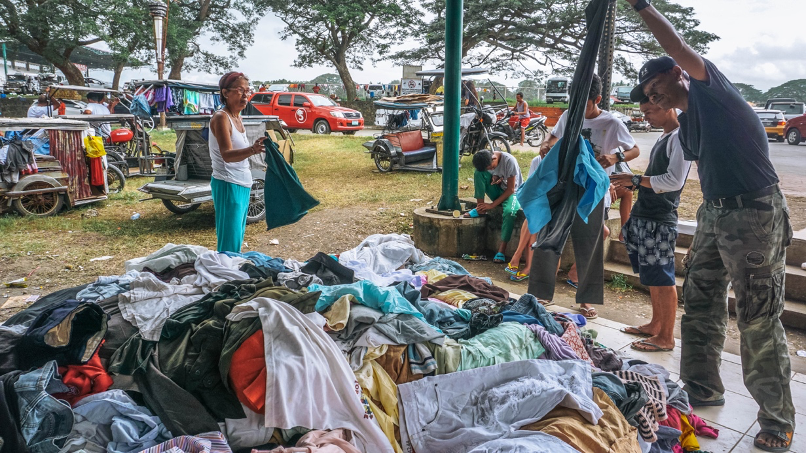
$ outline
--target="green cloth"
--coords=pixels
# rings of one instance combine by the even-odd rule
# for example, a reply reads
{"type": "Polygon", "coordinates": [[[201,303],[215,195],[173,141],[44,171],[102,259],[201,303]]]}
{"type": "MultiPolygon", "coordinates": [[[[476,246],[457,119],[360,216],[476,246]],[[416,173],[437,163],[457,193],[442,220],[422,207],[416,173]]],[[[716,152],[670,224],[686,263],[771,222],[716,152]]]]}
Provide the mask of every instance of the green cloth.
{"type": "Polygon", "coordinates": [[[211,177],[211,188],[215,211],[215,220],[218,252],[231,252],[240,253],[244,238],[250,197],[251,188],[220,180],[211,177]]]}
{"type": "MultiPolygon", "coordinates": [[[[507,242],[511,239],[518,211],[521,209],[520,204],[513,193],[501,204],[503,211],[502,217],[503,217],[501,233],[501,242],[507,242]]],[[[500,197],[504,192],[500,185],[493,185],[491,182],[492,178],[492,174],[488,171],[481,172],[476,170],[474,174],[475,199],[484,199],[486,194],[493,201],[500,197]]]]}
{"type": "Polygon", "coordinates": [[[314,198],[303,188],[295,171],[285,160],[276,143],[269,138],[264,141],[266,152],[266,160],[267,167],[265,179],[264,195],[266,215],[267,230],[295,223],[305,215],[311,209],[318,205],[319,201],[314,198]]]}
{"type": "Polygon", "coordinates": [[[457,340],[461,347],[461,360],[458,371],[467,370],[515,361],[537,359],[545,352],[545,348],[532,331],[524,325],[512,322],[505,322],[498,326],[467,340],[457,340]]]}

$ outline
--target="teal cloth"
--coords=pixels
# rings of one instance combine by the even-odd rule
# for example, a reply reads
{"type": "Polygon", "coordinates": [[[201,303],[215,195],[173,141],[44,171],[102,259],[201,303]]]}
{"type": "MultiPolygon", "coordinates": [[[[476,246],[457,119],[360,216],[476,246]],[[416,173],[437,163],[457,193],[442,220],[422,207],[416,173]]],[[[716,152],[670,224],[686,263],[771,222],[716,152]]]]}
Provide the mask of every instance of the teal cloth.
{"type": "Polygon", "coordinates": [[[265,178],[264,195],[266,215],[267,230],[295,223],[305,215],[309,210],[318,205],[319,201],[314,198],[303,188],[295,171],[285,160],[276,143],[268,138],[264,141],[267,168],[265,178]]]}
{"type": "Polygon", "coordinates": [[[410,314],[424,320],[423,314],[419,311],[394,287],[380,287],[367,280],[363,280],[352,284],[329,286],[324,286],[317,284],[310,285],[307,291],[312,292],[322,291],[315,307],[316,311],[321,313],[325,311],[341,297],[347,295],[353,295],[360,304],[380,311],[384,313],[410,314]]]}
{"type": "Polygon", "coordinates": [[[231,252],[240,253],[244,239],[251,188],[212,178],[211,183],[212,196],[215,209],[215,220],[218,252],[231,252]]]}
{"type": "Polygon", "coordinates": [[[545,348],[532,331],[524,325],[513,322],[505,322],[497,327],[488,330],[470,339],[457,341],[461,347],[461,359],[458,371],[467,370],[521,360],[537,359],[545,352],[545,348]]]}

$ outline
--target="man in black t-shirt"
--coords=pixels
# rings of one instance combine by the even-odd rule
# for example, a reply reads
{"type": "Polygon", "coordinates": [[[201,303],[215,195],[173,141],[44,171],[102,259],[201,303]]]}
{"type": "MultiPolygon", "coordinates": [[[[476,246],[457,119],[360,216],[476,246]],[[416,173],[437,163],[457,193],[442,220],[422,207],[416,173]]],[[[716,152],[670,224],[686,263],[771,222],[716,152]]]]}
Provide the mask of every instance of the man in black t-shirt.
{"type": "Polygon", "coordinates": [[[791,369],[785,333],[779,318],[784,306],[785,250],[791,241],[792,233],[786,201],[778,186],[778,178],[770,160],[766,134],[757,116],[730,82],[713,64],[699,55],[678,35],[669,21],[645,0],[626,0],[637,11],[659,43],[671,56],[650,60],[639,71],[639,85],[630,96],[635,102],[645,97],[663,109],[681,109],[679,137],[686,159],[697,162],[704,201],[698,211],[695,237],[685,261],[686,275],[683,292],[686,313],[681,321],[682,347],[680,374],[693,407],[725,405],[725,389],[718,373],[728,320],[727,285],[731,281],[735,292],[744,384],[759,406],[758,421],[761,429],[753,440],[756,447],[771,452],[784,452],[790,448],[795,424],[795,412],[790,387],[791,369]]]}

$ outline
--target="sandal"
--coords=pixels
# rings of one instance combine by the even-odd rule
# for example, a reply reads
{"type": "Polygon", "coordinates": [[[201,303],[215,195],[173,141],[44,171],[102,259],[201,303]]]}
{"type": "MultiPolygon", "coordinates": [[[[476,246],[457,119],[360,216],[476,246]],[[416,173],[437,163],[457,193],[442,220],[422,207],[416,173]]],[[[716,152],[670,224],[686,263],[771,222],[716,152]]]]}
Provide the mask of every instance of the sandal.
{"type": "Polygon", "coordinates": [[[781,453],[789,451],[791,444],[792,444],[793,432],[783,432],[766,429],[761,429],[755,437],[754,442],[755,447],[768,452],[781,453]],[[774,447],[768,446],[759,442],[759,435],[763,434],[771,435],[786,443],[785,445],[780,447],[774,447]]]}
{"type": "Polygon", "coordinates": [[[512,263],[509,263],[505,269],[505,273],[506,272],[514,276],[515,275],[518,273],[519,269],[517,265],[512,265],[512,263]]]}
{"type": "Polygon", "coordinates": [[[665,348],[658,345],[654,343],[644,340],[640,340],[631,344],[631,348],[638,351],[645,352],[666,352],[673,351],[675,348],[665,348]]]}
{"type": "Polygon", "coordinates": [[[504,254],[505,253],[499,252],[494,256],[493,261],[495,263],[504,263],[506,262],[506,258],[504,254]]]}
{"type": "Polygon", "coordinates": [[[576,289],[578,289],[578,283],[576,282],[574,282],[570,279],[569,279],[565,282],[569,285],[576,289]]]}
{"type": "Polygon", "coordinates": [[[645,337],[653,336],[651,335],[653,334],[642,331],[639,327],[635,326],[628,326],[620,329],[619,331],[623,333],[632,335],[647,336],[645,337]]]}
{"type": "Polygon", "coordinates": [[[516,274],[510,276],[510,280],[517,282],[521,282],[528,279],[529,278],[529,274],[522,274],[521,272],[517,272],[516,274]]]}
{"type": "Polygon", "coordinates": [[[587,320],[595,319],[598,318],[598,314],[595,308],[589,308],[577,307],[579,308],[575,308],[575,310],[582,314],[587,320]]]}
{"type": "Polygon", "coordinates": [[[689,395],[689,404],[693,407],[721,406],[725,406],[725,401],[724,396],[718,399],[712,400],[700,400],[693,397],[689,395]]]}

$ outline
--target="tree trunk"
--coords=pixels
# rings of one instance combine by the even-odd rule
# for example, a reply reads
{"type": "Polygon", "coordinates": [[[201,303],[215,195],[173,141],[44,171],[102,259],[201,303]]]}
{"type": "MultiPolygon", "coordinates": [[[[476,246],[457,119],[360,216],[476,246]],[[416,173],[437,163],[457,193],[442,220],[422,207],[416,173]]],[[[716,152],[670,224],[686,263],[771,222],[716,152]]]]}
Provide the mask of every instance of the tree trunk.
{"type": "Polygon", "coordinates": [[[177,80],[181,80],[182,67],[183,67],[186,56],[182,56],[175,59],[170,59],[171,69],[167,79],[177,80]]]}
{"type": "Polygon", "coordinates": [[[122,76],[122,72],[125,67],[125,62],[120,62],[115,66],[114,73],[112,87],[115,91],[119,89],[121,74],[122,76]]]}
{"type": "Polygon", "coordinates": [[[353,80],[346,62],[342,59],[341,61],[337,61],[335,65],[346,91],[347,101],[351,102],[355,100],[357,96],[357,91],[353,80]]]}
{"type": "Polygon", "coordinates": [[[64,73],[70,85],[84,86],[84,77],[81,71],[67,59],[63,59],[59,61],[50,61],[53,65],[64,73]]]}

